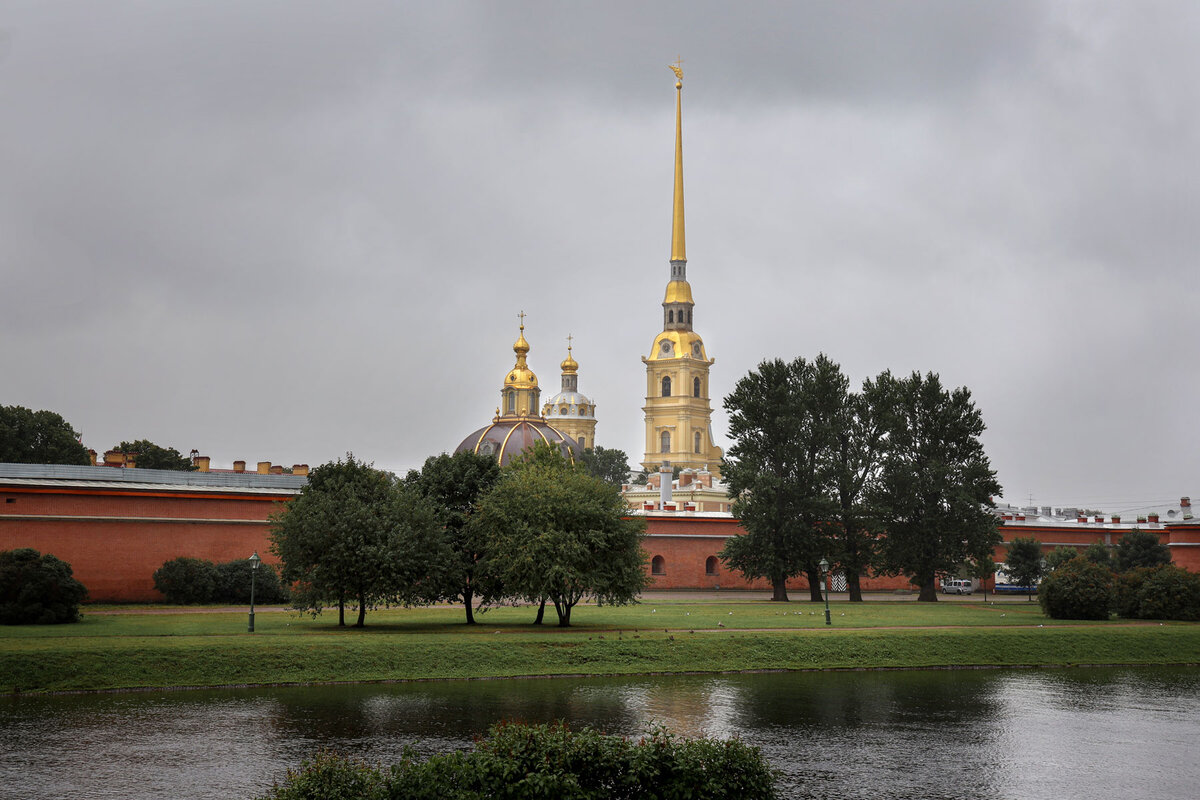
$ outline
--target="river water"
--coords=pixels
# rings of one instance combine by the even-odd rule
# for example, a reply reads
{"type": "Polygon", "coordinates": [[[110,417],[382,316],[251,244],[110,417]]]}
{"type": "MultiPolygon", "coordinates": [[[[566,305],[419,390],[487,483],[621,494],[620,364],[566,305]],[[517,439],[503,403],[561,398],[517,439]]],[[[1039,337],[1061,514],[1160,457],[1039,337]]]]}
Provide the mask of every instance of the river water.
{"type": "Polygon", "coordinates": [[[684,735],[735,736],[760,747],[782,775],[783,796],[799,798],[1091,798],[1195,799],[1200,791],[1200,668],[902,671],[457,682],[6,698],[0,702],[0,798],[252,798],[317,747],[335,748],[377,762],[391,762],[406,744],[425,754],[467,747],[496,720],[566,721],[633,736],[658,723],[684,735]]]}

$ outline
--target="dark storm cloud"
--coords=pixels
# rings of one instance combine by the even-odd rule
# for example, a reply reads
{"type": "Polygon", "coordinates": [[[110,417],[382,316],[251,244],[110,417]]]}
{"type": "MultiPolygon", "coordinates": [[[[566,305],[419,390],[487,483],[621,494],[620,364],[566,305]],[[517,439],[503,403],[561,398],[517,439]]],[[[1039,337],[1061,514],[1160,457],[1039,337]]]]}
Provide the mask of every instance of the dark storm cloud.
{"type": "Polygon", "coordinates": [[[319,463],[347,450],[399,469],[453,445],[491,416],[522,308],[543,390],[555,390],[567,332],[575,333],[582,388],[599,403],[599,441],[641,457],[642,356],[657,329],[669,238],[673,92],[666,62],[683,55],[689,252],[698,328],[714,356],[714,404],[762,357],[831,354],[857,380],[887,368],[932,370],[972,388],[989,424],[988,446],[1010,498],[1065,504],[1188,494],[1198,465],[1189,433],[1196,380],[1188,311],[1197,300],[1189,271],[1197,249],[1196,9],[1188,3],[1101,4],[833,3],[477,3],[144,3],[16,4],[0,15],[0,344],[0,401],[60,410],[97,450],[142,435],[215,458],[319,463]]]}

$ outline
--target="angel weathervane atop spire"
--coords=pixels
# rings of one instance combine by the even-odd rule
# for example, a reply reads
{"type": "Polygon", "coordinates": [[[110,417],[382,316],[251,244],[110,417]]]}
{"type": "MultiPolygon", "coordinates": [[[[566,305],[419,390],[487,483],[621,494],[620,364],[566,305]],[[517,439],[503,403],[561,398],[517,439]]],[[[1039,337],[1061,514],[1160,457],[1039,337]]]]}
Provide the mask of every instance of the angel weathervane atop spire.
{"type": "Polygon", "coordinates": [[[669,64],[668,66],[673,72],[677,78],[677,88],[679,88],[683,78],[683,72],[681,66],[683,62],[682,58],[677,56],[677,61],[673,64],[669,64]]]}

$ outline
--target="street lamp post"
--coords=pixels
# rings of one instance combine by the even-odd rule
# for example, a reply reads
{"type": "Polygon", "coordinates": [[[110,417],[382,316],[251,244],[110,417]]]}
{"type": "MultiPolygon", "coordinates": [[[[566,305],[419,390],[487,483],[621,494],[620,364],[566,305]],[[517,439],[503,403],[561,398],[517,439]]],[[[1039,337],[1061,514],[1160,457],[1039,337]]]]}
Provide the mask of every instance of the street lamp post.
{"type": "Polygon", "coordinates": [[[254,632],[254,608],[255,588],[257,571],[261,562],[261,559],[255,550],[250,558],[252,577],[248,626],[248,632],[254,632]]]}
{"type": "Polygon", "coordinates": [[[831,617],[829,605],[829,583],[828,578],[830,565],[826,558],[822,558],[819,564],[825,598],[825,620],[827,625],[831,625],[831,617]]]}

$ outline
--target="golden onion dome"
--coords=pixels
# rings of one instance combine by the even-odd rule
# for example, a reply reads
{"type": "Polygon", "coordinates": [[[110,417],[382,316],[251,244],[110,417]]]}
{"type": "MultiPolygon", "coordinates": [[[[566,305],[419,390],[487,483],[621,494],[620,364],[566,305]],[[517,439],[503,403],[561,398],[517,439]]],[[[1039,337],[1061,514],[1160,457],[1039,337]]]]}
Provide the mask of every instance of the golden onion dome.
{"type": "Polygon", "coordinates": [[[561,362],[561,369],[564,374],[576,373],[579,366],[577,362],[573,357],[571,351],[572,349],[569,345],[567,358],[561,362]]]}
{"type": "Polygon", "coordinates": [[[516,357],[516,363],[506,376],[504,383],[504,388],[528,389],[538,387],[538,380],[536,376],[527,364],[527,357],[530,347],[523,334],[524,329],[522,312],[522,319],[519,336],[512,346],[516,357]]]}
{"type": "Polygon", "coordinates": [[[690,284],[685,280],[672,280],[667,285],[663,304],[682,303],[694,305],[690,284]]]}

